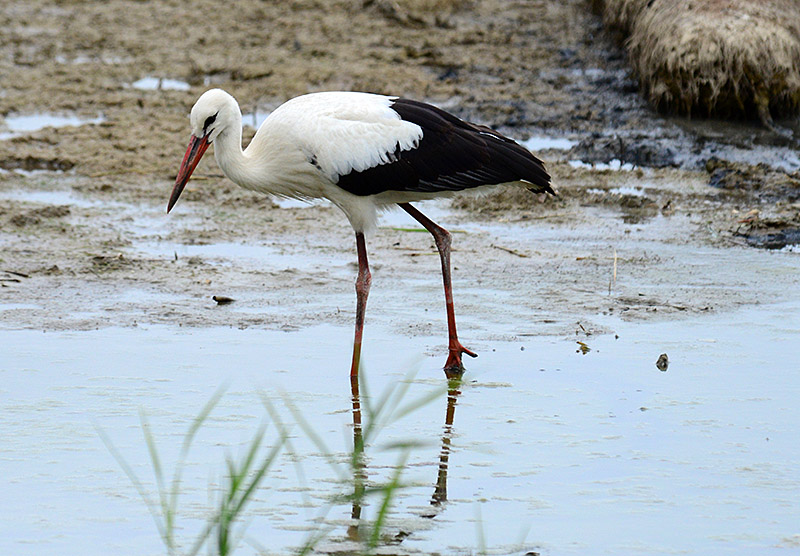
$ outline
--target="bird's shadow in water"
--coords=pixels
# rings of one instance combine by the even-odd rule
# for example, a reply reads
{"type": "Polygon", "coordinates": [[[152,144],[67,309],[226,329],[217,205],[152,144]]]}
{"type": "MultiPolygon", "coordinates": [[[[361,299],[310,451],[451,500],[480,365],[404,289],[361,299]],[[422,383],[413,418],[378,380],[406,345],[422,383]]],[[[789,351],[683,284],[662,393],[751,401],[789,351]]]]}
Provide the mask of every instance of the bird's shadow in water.
{"type": "MultiPolygon", "coordinates": [[[[361,542],[365,541],[360,527],[363,503],[367,490],[367,473],[365,459],[365,445],[362,421],[362,405],[358,375],[351,378],[351,393],[353,428],[353,492],[351,514],[352,521],[347,530],[347,537],[351,540],[361,542]]],[[[455,410],[461,391],[462,380],[460,375],[448,377],[445,417],[440,448],[438,469],[433,493],[430,500],[431,509],[420,514],[422,518],[432,519],[439,515],[445,508],[447,500],[447,485],[452,439],[454,432],[454,424],[455,410]]],[[[388,544],[398,544],[415,532],[413,531],[401,530],[388,540],[388,544]]]]}

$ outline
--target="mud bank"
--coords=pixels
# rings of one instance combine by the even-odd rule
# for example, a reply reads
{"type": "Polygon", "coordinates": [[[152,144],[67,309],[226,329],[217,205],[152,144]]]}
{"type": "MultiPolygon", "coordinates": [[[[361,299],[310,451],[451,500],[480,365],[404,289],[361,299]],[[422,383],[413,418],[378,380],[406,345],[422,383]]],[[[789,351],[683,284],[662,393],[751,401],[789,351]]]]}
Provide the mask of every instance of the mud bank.
{"type": "MultiPolygon", "coordinates": [[[[236,10],[220,11],[209,1],[186,6],[163,3],[52,4],[44,2],[12,2],[3,9],[9,23],[0,38],[0,70],[5,76],[0,102],[5,128],[0,144],[0,212],[3,303],[19,306],[2,312],[3,325],[43,328],[84,328],[141,322],[298,326],[310,318],[348,322],[350,301],[343,308],[321,301],[330,292],[352,291],[352,237],[344,218],[329,206],[284,206],[241,190],[222,177],[211,156],[201,164],[176,214],[166,217],[163,207],[188,136],[187,112],[198,94],[212,84],[232,90],[253,122],[288,97],[314,90],[342,88],[392,92],[435,102],[465,117],[494,126],[537,149],[553,175],[559,198],[546,198],[506,191],[482,200],[463,198],[442,207],[444,224],[473,231],[456,234],[457,291],[491,285],[518,293],[536,312],[547,306],[563,315],[564,324],[613,307],[644,316],[730,306],[752,301],[756,294],[727,287],[721,296],[702,302],[682,293],[685,281],[664,264],[664,251],[679,245],[716,249],[790,246],[800,219],[797,198],[799,158],[782,137],[748,125],[664,120],[650,110],[637,93],[623,56],[584,3],[482,1],[433,7],[423,3],[348,2],[239,3],[236,10]],[[627,267],[642,276],[671,275],[673,287],[649,306],[630,302],[639,292],[608,303],[615,248],[619,278],[627,267]],[[251,313],[231,320],[210,298],[222,294],[253,304],[251,313]],[[291,314],[259,310],[268,306],[293,308],[291,314]],[[575,319],[575,306],[585,307],[585,315],[575,319]],[[643,250],[637,236],[653,243],[643,250]]],[[[423,269],[426,302],[439,306],[431,241],[403,225],[382,229],[369,245],[379,270],[375,285],[393,291],[423,269]]],[[[708,283],[727,283],[727,276],[712,276],[708,283]]]]}

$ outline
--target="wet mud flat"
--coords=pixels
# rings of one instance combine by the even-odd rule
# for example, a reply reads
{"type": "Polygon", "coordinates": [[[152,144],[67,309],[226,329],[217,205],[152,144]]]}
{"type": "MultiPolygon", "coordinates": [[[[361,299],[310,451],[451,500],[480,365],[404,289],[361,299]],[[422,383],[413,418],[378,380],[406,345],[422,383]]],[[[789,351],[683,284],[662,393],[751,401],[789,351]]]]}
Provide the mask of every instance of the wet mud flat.
{"type": "MultiPolygon", "coordinates": [[[[4,299],[16,304],[48,300],[47,309],[3,314],[13,326],[90,328],[115,323],[227,324],[226,319],[191,311],[174,293],[208,300],[214,295],[237,297],[272,287],[284,293],[283,305],[317,299],[330,288],[349,289],[352,235],[343,218],[328,206],[284,209],[270,199],[253,195],[224,180],[211,157],[201,163],[177,213],[166,219],[162,208],[188,137],[187,112],[201,90],[211,86],[226,86],[242,101],[246,122],[256,124],[280,102],[309,90],[345,88],[397,93],[434,102],[467,118],[496,127],[537,151],[553,175],[558,199],[506,192],[486,198],[455,200],[453,207],[478,223],[510,225],[490,241],[473,243],[481,234],[457,234],[455,262],[468,280],[472,264],[495,284],[519,287],[523,306],[547,298],[524,290],[534,284],[549,285],[565,311],[580,301],[596,312],[606,301],[591,295],[613,277],[615,245],[639,234],[637,225],[654,221],[665,244],[793,249],[800,227],[797,192],[800,163],[794,142],[753,124],[666,119],[653,112],[639,95],[623,54],[583,2],[486,2],[473,3],[373,2],[241,3],[240,12],[220,14],[213,25],[197,14],[216,9],[212,2],[188,8],[161,3],[129,6],[124,19],[116,2],[92,6],[11,3],[6,10],[9,31],[0,38],[1,70],[16,79],[5,81],[0,99],[0,216],[4,299]],[[298,252],[322,259],[285,264],[317,270],[313,278],[278,273],[268,258],[250,266],[251,275],[231,268],[238,263],[209,264],[206,254],[247,251],[240,245],[271,247],[260,254],[290,257],[298,252]],[[556,253],[539,250],[535,229],[576,230],[598,242],[569,245],[556,253]],[[159,300],[129,311],[104,302],[135,285],[159,300]],[[325,268],[334,252],[341,271],[333,281],[325,268]],[[103,302],[103,313],[86,319],[86,309],[103,302]],[[353,25],[370,32],[341,34],[353,25]]],[[[726,294],[706,302],[694,300],[681,281],[680,256],[668,269],[652,262],[662,255],[655,247],[616,260],[642,273],[661,272],[684,293],[649,302],[664,313],[673,306],[718,309],[774,294],[754,287],[727,288],[726,294]]],[[[421,233],[382,230],[369,246],[377,265],[388,251],[416,264],[427,259],[430,243],[421,233]]],[[[235,325],[302,326],[303,309],[296,309],[298,319],[255,314],[235,325]]],[[[647,304],[629,302],[614,308],[644,314],[647,304]]],[[[398,267],[394,257],[386,261],[386,274],[398,267]]],[[[325,318],[345,319],[343,311],[327,312],[325,318]]],[[[797,128],[797,122],[779,122],[783,128],[797,128]]]]}
{"type": "MultiPolygon", "coordinates": [[[[149,476],[137,409],[146,409],[164,446],[174,445],[188,422],[223,381],[232,381],[227,398],[192,458],[185,513],[187,533],[202,526],[210,477],[223,472],[220,447],[236,451],[264,416],[258,392],[286,391],[342,458],[352,443],[348,371],[353,321],[355,258],[352,230],[336,208],[255,197],[224,180],[210,157],[169,218],[164,205],[188,136],[187,112],[203,88],[218,84],[236,94],[253,124],[286,98],[311,90],[349,88],[401,94],[430,101],[470,119],[496,127],[538,152],[555,178],[556,199],[504,192],[492,196],[422,204],[421,209],[454,233],[454,294],[462,341],[481,355],[470,364],[453,426],[447,503],[429,519],[439,465],[446,392],[386,433],[388,441],[420,440],[388,531],[401,539],[396,552],[457,554],[479,548],[478,528],[495,553],[781,553],[798,547],[797,410],[798,281],[798,155],[793,142],[747,122],[727,123],[662,118],[641,101],[621,52],[581,1],[460,3],[443,18],[394,2],[240,3],[242,13],[220,12],[211,3],[61,4],[12,2],[5,9],[9,31],[0,37],[0,70],[6,75],[0,100],[0,360],[3,430],[9,431],[9,455],[2,465],[10,493],[26,502],[4,517],[3,552],[160,553],[160,541],[145,508],[98,438],[94,423],[105,429],[144,477],[149,476]],[[669,357],[666,373],[655,366],[662,353],[669,357]]],[[[374,275],[365,334],[366,378],[374,394],[415,370],[413,394],[444,388],[445,325],[438,263],[430,237],[402,213],[388,213],[369,246],[374,275]]],[[[305,488],[289,461],[283,461],[254,506],[250,537],[275,552],[288,553],[314,528],[315,511],[343,489],[300,434],[295,441],[309,461],[305,488]]],[[[337,505],[326,519],[334,527],[325,552],[346,551],[350,509],[337,505]]],[[[390,475],[396,455],[380,443],[368,448],[373,479],[390,475]]]]}

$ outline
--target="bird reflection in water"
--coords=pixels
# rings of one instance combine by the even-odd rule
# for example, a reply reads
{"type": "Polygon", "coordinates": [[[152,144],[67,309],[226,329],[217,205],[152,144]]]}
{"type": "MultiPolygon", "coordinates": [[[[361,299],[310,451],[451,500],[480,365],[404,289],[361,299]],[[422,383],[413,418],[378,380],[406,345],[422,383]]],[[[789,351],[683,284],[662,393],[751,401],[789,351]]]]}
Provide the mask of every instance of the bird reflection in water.
{"type": "MultiPolygon", "coordinates": [[[[361,402],[358,376],[352,376],[351,381],[351,393],[353,428],[353,448],[352,457],[353,481],[353,491],[351,515],[351,522],[347,530],[347,537],[354,542],[363,541],[359,529],[362,512],[362,504],[366,490],[366,479],[365,448],[362,421],[361,402]]],[[[462,383],[460,377],[452,376],[448,380],[447,402],[440,450],[437,476],[433,494],[430,501],[432,507],[431,511],[423,513],[420,517],[431,519],[437,516],[442,510],[447,499],[447,481],[452,438],[454,431],[454,423],[455,409],[461,392],[460,388],[462,383]]],[[[401,530],[393,538],[390,544],[398,544],[414,532],[401,530]]]]}
{"type": "MultiPolygon", "coordinates": [[[[450,378],[448,381],[448,387],[447,406],[441,444],[438,473],[436,485],[431,501],[431,505],[438,508],[447,500],[447,477],[448,473],[449,457],[451,449],[451,441],[453,434],[453,425],[456,405],[458,398],[461,393],[459,389],[462,381],[458,378],[450,378]]],[[[435,514],[431,514],[424,517],[435,517],[435,514]]]]}
{"type": "Polygon", "coordinates": [[[351,376],[351,392],[353,427],[353,443],[352,462],[354,490],[351,517],[352,521],[348,528],[347,533],[348,538],[355,541],[360,540],[359,527],[362,509],[361,501],[364,497],[366,477],[364,458],[364,446],[359,385],[359,376],[351,376]]]}

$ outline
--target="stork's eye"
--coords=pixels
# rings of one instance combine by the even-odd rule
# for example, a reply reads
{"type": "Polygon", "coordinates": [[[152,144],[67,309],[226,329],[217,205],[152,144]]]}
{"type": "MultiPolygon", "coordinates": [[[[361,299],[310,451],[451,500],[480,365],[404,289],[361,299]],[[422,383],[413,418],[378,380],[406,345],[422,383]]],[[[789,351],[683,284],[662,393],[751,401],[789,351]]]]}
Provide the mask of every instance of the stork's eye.
{"type": "Polygon", "coordinates": [[[217,117],[218,113],[211,116],[210,116],[205,120],[203,130],[204,128],[204,132],[206,132],[211,124],[213,124],[217,117]]]}

